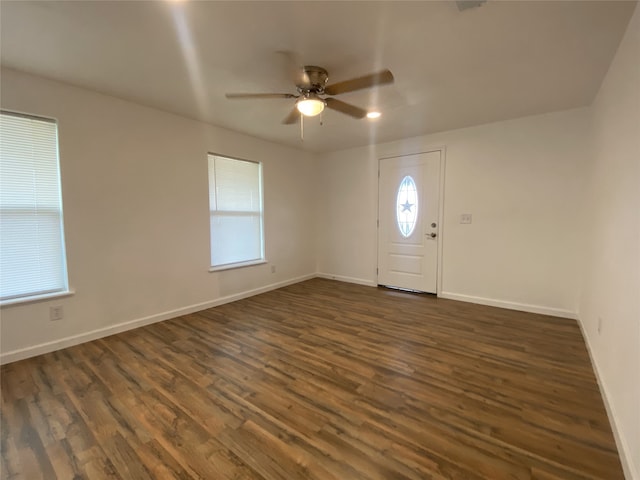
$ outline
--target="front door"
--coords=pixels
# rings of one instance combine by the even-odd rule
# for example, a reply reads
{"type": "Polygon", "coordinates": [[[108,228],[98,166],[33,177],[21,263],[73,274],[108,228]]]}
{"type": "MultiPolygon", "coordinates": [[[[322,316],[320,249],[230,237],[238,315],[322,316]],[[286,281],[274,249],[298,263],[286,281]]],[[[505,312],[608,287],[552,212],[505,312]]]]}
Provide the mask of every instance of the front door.
{"type": "Polygon", "coordinates": [[[378,268],[378,284],[432,293],[437,293],[437,280],[439,216],[440,152],[436,151],[380,160],[379,173],[378,268]]]}

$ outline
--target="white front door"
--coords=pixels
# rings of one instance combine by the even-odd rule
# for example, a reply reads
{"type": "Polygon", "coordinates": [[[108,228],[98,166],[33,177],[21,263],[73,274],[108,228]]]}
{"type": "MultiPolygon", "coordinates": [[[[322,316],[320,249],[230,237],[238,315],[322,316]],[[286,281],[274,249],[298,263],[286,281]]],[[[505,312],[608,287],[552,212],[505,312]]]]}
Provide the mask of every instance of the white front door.
{"type": "Polygon", "coordinates": [[[437,280],[439,217],[440,152],[436,151],[380,160],[379,173],[379,194],[378,263],[378,284],[432,293],[437,293],[437,280]]]}

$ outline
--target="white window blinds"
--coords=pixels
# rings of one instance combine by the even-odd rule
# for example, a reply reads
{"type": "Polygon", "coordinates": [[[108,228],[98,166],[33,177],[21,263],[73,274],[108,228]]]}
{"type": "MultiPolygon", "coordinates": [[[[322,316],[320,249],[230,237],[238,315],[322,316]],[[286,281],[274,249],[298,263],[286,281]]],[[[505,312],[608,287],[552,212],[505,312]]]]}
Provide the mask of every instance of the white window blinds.
{"type": "Polygon", "coordinates": [[[231,266],[264,260],[262,191],[261,163],[239,160],[213,155],[208,155],[209,180],[211,263],[212,267],[231,266]]]}
{"type": "Polygon", "coordinates": [[[2,111],[0,115],[0,300],[6,300],[64,291],[68,291],[65,257],[56,123],[52,120],[20,115],[2,111]]]}

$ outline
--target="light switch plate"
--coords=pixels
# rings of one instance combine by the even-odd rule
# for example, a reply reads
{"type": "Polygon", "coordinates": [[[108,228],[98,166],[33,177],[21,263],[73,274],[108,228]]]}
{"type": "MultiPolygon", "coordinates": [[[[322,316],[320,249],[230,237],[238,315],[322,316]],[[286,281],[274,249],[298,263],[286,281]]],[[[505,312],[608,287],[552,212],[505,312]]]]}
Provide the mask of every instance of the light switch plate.
{"type": "Polygon", "coordinates": [[[472,214],[461,214],[460,217],[460,224],[471,224],[472,222],[472,214]]]}

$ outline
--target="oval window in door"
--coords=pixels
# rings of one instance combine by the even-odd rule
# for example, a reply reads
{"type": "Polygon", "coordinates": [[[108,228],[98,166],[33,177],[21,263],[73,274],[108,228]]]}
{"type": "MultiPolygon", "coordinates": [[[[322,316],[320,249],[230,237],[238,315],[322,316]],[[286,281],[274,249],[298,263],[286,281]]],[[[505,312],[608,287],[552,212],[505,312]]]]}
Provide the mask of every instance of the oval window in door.
{"type": "Polygon", "coordinates": [[[408,238],[413,232],[417,223],[418,205],[418,196],[415,182],[411,176],[405,176],[399,184],[396,202],[396,219],[399,230],[403,237],[408,238]]]}

